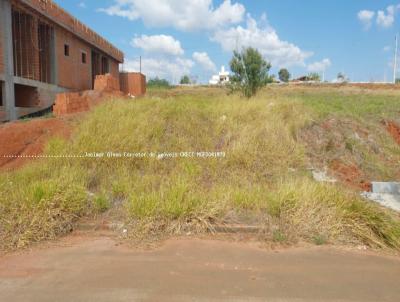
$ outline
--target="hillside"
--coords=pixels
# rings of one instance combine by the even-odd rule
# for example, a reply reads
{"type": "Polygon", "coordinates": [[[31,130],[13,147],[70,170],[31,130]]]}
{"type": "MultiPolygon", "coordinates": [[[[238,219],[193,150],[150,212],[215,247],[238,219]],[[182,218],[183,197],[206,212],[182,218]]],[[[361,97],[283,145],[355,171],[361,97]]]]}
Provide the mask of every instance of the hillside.
{"type": "Polygon", "coordinates": [[[93,216],[108,211],[116,213],[114,218],[123,223],[127,239],[136,240],[168,237],[172,235],[214,232],[216,225],[233,224],[258,226],[260,240],[289,245],[301,241],[318,244],[363,244],[376,248],[392,248],[400,251],[400,218],[398,214],[360,198],[360,191],[368,190],[370,181],[400,181],[400,146],[396,140],[400,116],[400,103],[397,91],[385,89],[374,90],[351,87],[272,87],[264,90],[255,99],[247,100],[226,93],[223,89],[191,88],[152,91],[147,97],[136,100],[114,99],[101,105],[78,121],[69,139],[55,137],[49,141],[44,152],[45,158],[35,160],[17,171],[0,173],[0,241],[3,249],[14,249],[70,232],[80,218],[93,216]],[[312,169],[325,170],[339,181],[335,184],[319,183],[312,179],[312,169]]]}

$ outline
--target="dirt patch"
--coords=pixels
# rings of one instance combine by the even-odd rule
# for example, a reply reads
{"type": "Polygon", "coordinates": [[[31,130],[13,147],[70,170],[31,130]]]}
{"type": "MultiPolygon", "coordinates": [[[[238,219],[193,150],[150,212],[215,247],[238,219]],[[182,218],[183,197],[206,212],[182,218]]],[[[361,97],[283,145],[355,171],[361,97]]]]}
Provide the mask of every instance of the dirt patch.
{"type": "Polygon", "coordinates": [[[386,123],[384,128],[377,121],[376,125],[361,122],[345,118],[330,118],[323,121],[311,125],[300,132],[299,138],[306,146],[306,154],[310,161],[311,167],[320,170],[324,170],[328,169],[329,174],[334,177],[340,182],[351,188],[364,191],[371,191],[371,181],[382,180],[396,180],[400,179],[400,171],[397,169],[399,157],[395,154],[388,153],[384,139],[387,135],[385,127],[390,131],[395,133],[394,123],[386,123]]]}
{"type": "Polygon", "coordinates": [[[400,126],[399,126],[395,123],[392,121],[391,121],[384,123],[386,124],[386,128],[387,130],[398,144],[400,145],[400,126]]]}
{"type": "Polygon", "coordinates": [[[11,170],[20,167],[34,158],[25,158],[22,156],[33,156],[42,154],[46,143],[51,137],[60,137],[67,138],[70,136],[72,127],[70,121],[63,119],[50,118],[46,119],[36,119],[28,121],[19,121],[5,124],[0,127],[0,170],[11,170]],[[11,158],[8,156],[19,156],[16,158],[11,158]]]}
{"type": "Polygon", "coordinates": [[[330,165],[329,168],[335,175],[338,178],[343,182],[352,187],[359,189],[363,191],[372,192],[372,185],[370,181],[365,180],[362,172],[357,165],[353,164],[346,164],[338,160],[333,160],[330,165]]]}
{"type": "Polygon", "coordinates": [[[307,248],[267,251],[254,244],[247,243],[189,239],[170,240],[158,249],[147,251],[140,251],[123,247],[113,240],[105,238],[88,238],[84,241],[62,247],[43,249],[21,254],[13,254],[0,258],[0,281],[3,301],[26,301],[28,296],[33,301],[134,301],[138,300],[155,301],[306,301],[398,301],[400,291],[397,282],[400,271],[400,258],[369,254],[362,251],[345,251],[328,247],[307,248]]]}

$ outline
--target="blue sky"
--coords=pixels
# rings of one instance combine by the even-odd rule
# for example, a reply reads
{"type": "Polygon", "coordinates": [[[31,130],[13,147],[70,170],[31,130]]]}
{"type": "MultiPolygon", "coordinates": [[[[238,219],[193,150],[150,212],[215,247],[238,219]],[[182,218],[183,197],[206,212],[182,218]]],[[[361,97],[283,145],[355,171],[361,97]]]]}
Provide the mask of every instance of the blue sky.
{"type": "Polygon", "coordinates": [[[327,80],[333,80],[339,72],[343,72],[354,81],[376,81],[391,80],[393,76],[394,39],[396,32],[400,32],[400,0],[338,0],[332,1],[310,0],[305,1],[291,0],[261,0],[257,1],[243,0],[98,0],[57,0],[56,2],[111,42],[125,53],[126,62],[123,67],[126,70],[138,70],[138,56],[142,56],[143,70],[149,77],[160,76],[176,83],[183,74],[188,74],[198,77],[201,82],[207,82],[211,75],[223,65],[228,67],[233,49],[249,46],[257,47],[273,66],[271,73],[276,73],[282,67],[287,67],[295,77],[314,71],[325,74],[327,80]]]}

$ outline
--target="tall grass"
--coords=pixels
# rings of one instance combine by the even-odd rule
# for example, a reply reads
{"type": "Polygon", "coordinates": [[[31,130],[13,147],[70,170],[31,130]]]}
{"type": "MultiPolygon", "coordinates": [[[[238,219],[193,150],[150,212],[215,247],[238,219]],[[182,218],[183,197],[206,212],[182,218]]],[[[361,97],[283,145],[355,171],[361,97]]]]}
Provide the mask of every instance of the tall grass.
{"type": "Polygon", "coordinates": [[[83,155],[87,152],[187,152],[218,151],[225,152],[226,158],[85,158],[45,160],[16,172],[0,175],[0,232],[5,246],[20,246],[65,233],[78,217],[114,206],[114,201],[122,201],[126,222],[133,236],[147,236],[182,233],[188,231],[212,231],[215,225],[221,223],[257,223],[265,230],[264,234],[267,239],[292,242],[301,241],[363,243],[379,247],[400,248],[399,219],[389,212],[372,205],[341,188],[318,184],[311,180],[305,151],[306,147],[298,138],[299,131],[315,119],[315,111],[298,98],[279,92],[264,93],[250,101],[234,96],[228,96],[219,90],[202,89],[196,90],[174,89],[134,101],[112,100],[98,107],[79,123],[70,141],[55,139],[48,144],[46,154],[83,155]]]}

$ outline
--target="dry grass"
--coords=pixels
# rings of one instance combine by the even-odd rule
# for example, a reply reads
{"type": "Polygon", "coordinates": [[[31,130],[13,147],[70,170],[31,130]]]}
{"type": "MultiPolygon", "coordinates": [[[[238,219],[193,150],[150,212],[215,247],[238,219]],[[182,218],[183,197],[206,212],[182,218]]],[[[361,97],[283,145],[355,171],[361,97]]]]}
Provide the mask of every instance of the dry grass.
{"type": "Polygon", "coordinates": [[[125,210],[125,222],[132,237],[141,238],[190,232],[212,231],[216,223],[240,222],[258,224],[265,230],[264,237],[269,240],[289,242],[304,240],[316,243],[362,243],[376,247],[400,248],[400,226],[398,216],[369,203],[343,188],[314,183],[307,168],[309,164],[304,143],[299,140],[299,132],[322,116],[321,110],[306,102],[307,96],[303,94],[293,95],[284,90],[269,89],[250,101],[234,96],[227,96],[223,90],[202,88],[189,90],[179,89],[152,92],[149,97],[135,101],[114,100],[98,107],[83,120],[77,128],[70,142],[51,140],[46,154],[71,154],[80,155],[86,152],[157,152],[222,151],[226,153],[226,158],[132,158],[70,159],[44,160],[41,167],[32,166],[15,173],[0,175],[1,207],[0,233],[4,247],[17,247],[64,233],[78,217],[113,207],[117,201],[122,203],[125,210]]]}

